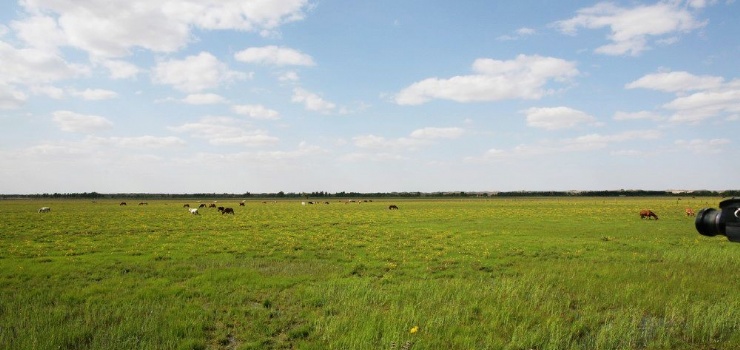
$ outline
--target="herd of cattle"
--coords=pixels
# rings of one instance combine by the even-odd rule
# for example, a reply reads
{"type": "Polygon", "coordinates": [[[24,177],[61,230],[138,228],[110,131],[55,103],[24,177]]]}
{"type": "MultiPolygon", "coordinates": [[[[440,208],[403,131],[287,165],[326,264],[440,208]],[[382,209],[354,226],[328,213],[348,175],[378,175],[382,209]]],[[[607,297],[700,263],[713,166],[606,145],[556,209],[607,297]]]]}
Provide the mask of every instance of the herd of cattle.
{"type": "MultiPolygon", "coordinates": [[[[641,219],[643,219],[647,218],[648,220],[653,219],[658,220],[658,216],[651,210],[647,209],[642,209],[639,213],[641,219]]],[[[696,215],[693,209],[691,208],[686,208],[685,211],[685,215],[688,216],[692,216],[692,217],[696,215]]]]}
{"type": "MultiPolygon", "coordinates": [[[[190,204],[184,204],[183,207],[188,209],[189,213],[193,215],[200,215],[199,210],[201,208],[216,208],[222,215],[227,214],[235,215],[234,209],[229,207],[217,206],[215,202],[210,204],[200,203],[197,208],[190,208],[190,204]]],[[[38,213],[47,213],[51,212],[51,207],[41,207],[38,211],[38,213]]],[[[304,206],[308,204],[319,204],[319,202],[309,201],[311,202],[304,202],[306,201],[300,203],[304,206]]],[[[120,202],[118,206],[128,206],[127,202],[120,202]]],[[[390,205],[388,209],[400,209],[395,205],[390,205]]],[[[140,206],[144,205],[148,205],[148,202],[139,202],[138,205],[140,206]]],[[[239,206],[245,206],[245,202],[244,200],[239,203],[239,206]]],[[[355,202],[353,199],[344,203],[351,203],[355,202]]],[[[366,200],[362,202],[372,202],[372,200],[366,200]]],[[[267,202],[263,200],[262,204],[267,204],[267,202]]],[[[329,204],[328,201],[323,204],[329,204]]]]}
{"type": "MultiPolygon", "coordinates": [[[[201,203],[197,208],[190,208],[190,204],[184,204],[183,207],[188,209],[190,214],[195,215],[200,215],[198,208],[216,208],[222,215],[227,214],[235,215],[234,209],[229,207],[218,206],[214,203],[208,204],[201,203]]],[[[658,216],[652,210],[646,209],[639,210],[639,215],[642,220],[646,218],[649,220],[653,219],[658,220],[658,216]]],[[[695,211],[691,208],[685,208],[685,216],[695,216],[695,211]]],[[[38,213],[47,213],[51,212],[51,207],[41,207],[38,211],[38,213]]],[[[399,208],[397,205],[393,204],[388,207],[389,210],[398,210],[399,208]]],[[[320,202],[304,202],[306,201],[300,203],[304,206],[308,204],[317,204],[320,202]]],[[[120,202],[119,206],[126,206],[127,202],[120,202]]],[[[241,201],[238,206],[245,206],[245,201],[241,201]]],[[[148,202],[140,202],[139,205],[148,205],[148,202]]],[[[329,202],[324,202],[324,204],[329,204],[329,202]]]]}
{"type": "MultiPolygon", "coordinates": [[[[234,215],[235,213],[233,208],[220,206],[216,209],[223,215],[228,214],[234,215]]],[[[186,209],[187,207],[191,215],[200,215],[199,212],[198,208],[191,208],[190,209],[189,204],[185,204],[184,206],[186,209]]],[[[198,207],[200,208],[204,208],[206,207],[203,203],[198,207]]],[[[212,204],[212,205],[208,206],[211,208],[215,208],[216,206],[212,204]]]]}
{"type": "MultiPolygon", "coordinates": [[[[218,206],[214,203],[209,204],[201,203],[198,206],[198,208],[190,208],[190,204],[187,203],[182,206],[187,209],[191,215],[200,215],[199,210],[201,208],[216,208],[222,215],[227,214],[235,215],[234,209],[229,207],[218,206]]],[[[51,212],[51,207],[41,207],[38,211],[38,213],[47,213],[51,212]]],[[[394,205],[390,205],[387,209],[394,210],[399,210],[398,206],[394,205]]],[[[306,201],[300,203],[304,206],[308,204],[317,204],[320,202],[304,202],[306,201]]],[[[127,202],[120,202],[118,206],[127,206],[127,202]]],[[[241,201],[238,206],[245,206],[245,201],[241,201]]],[[[148,202],[141,202],[137,205],[148,205],[148,202]]],[[[366,200],[363,202],[372,202],[372,200],[366,200]]],[[[350,203],[355,201],[348,201],[345,203],[350,203]]],[[[324,204],[329,204],[329,202],[324,202],[324,204]]],[[[268,202],[263,202],[261,203],[265,204],[268,202]]]]}

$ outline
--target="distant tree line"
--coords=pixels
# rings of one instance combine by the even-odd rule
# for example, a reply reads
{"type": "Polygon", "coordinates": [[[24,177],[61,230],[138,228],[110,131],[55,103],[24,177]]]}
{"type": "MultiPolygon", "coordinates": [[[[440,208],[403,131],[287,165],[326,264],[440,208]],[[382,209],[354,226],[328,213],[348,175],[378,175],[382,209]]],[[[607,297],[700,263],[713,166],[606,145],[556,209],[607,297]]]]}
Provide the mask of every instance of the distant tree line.
{"type": "Polygon", "coordinates": [[[607,191],[528,191],[506,192],[498,192],[493,196],[502,197],[559,197],[571,197],[575,196],[586,197],[640,197],[661,196],[684,197],[725,197],[740,196],[740,190],[731,190],[715,191],[705,190],[683,191],[667,191],[645,190],[629,190],[607,191]]]}
{"type": "Polygon", "coordinates": [[[458,198],[533,197],[618,197],[627,196],[631,197],[664,196],[682,197],[695,196],[729,197],[740,196],[740,190],[711,191],[707,190],[685,191],[622,190],[616,191],[529,191],[485,192],[381,192],[365,193],[357,192],[340,192],[332,193],[323,191],[303,192],[252,193],[248,192],[238,194],[232,193],[193,193],[173,194],[151,193],[117,193],[103,194],[96,192],[70,193],[16,194],[0,194],[0,199],[21,198],[44,199],[143,199],[149,200],[162,199],[202,199],[221,198],[225,199],[272,198],[282,199],[301,198],[333,198],[342,199],[365,198],[458,198]]]}

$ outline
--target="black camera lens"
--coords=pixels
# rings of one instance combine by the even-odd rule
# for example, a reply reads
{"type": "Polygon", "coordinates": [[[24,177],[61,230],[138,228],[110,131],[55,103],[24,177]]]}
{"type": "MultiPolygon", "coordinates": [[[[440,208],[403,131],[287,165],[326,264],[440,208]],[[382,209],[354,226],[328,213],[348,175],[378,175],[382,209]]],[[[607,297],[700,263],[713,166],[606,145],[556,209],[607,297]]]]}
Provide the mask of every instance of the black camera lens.
{"type": "Polygon", "coordinates": [[[725,226],[721,216],[722,211],[712,208],[706,208],[699,211],[695,220],[695,225],[698,232],[703,235],[708,236],[725,235],[725,226]]]}

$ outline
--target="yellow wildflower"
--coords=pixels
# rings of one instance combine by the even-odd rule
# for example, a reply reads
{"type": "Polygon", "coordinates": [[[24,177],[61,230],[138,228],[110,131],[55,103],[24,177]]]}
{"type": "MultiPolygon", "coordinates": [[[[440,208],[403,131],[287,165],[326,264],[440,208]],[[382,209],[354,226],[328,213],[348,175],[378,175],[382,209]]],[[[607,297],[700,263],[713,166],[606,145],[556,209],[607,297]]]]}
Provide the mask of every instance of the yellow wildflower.
{"type": "Polygon", "coordinates": [[[417,332],[418,332],[419,328],[418,326],[415,326],[410,329],[410,333],[413,334],[417,332]]]}

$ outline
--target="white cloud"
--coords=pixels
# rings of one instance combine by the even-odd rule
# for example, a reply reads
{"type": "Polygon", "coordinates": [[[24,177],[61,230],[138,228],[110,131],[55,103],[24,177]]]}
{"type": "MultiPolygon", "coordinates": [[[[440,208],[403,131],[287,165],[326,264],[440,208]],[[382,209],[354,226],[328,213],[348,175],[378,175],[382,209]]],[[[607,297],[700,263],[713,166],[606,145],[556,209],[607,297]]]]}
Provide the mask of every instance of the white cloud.
{"type": "Polygon", "coordinates": [[[547,83],[551,81],[564,82],[580,73],[575,67],[575,63],[556,58],[550,57],[519,55],[515,60],[503,61],[488,59],[477,59],[473,64],[474,75],[456,76],[448,79],[430,78],[415,83],[404,89],[395,96],[396,103],[403,105],[417,105],[425,103],[433,99],[446,99],[461,102],[494,101],[508,99],[537,99],[554,91],[546,88],[547,83]]]}
{"type": "Polygon", "coordinates": [[[188,104],[198,105],[217,104],[228,102],[225,98],[217,94],[209,93],[203,94],[190,94],[181,101],[188,104]]]}
{"type": "Polygon", "coordinates": [[[250,130],[249,125],[237,119],[226,117],[206,117],[197,122],[184,124],[180,126],[169,128],[173,131],[190,134],[192,137],[204,139],[214,145],[229,145],[260,146],[273,144],[279,141],[279,139],[269,135],[265,130],[250,130]]]}
{"type": "Polygon", "coordinates": [[[675,36],[673,37],[669,37],[662,39],[658,39],[657,38],[656,43],[662,46],[669,46],[678,42],[679,41],[679,37],[675,36]]]}
{"type": "Polygon", "coordinates": [[[295,82],[300,80],[298,73],[293,71],[289,71],[281,74],[278,78],[279,81],[286,82],[295,82]]]}
{"type": "Polygon", "coordinates": [[[740,112],[740,88],[736,87],[731,89],[699,92],[684,97],[680,97],[664,105],[664,108],[675,111],[670,120],[676,122],[687,122],[692,123],[697,122],[726,113],[736,113],[740,112]]]}
{"type": "MultiPolygon", "coordinates": [[[[707,2],[714,2],[717,0],[687,0],[687,4],[692,7],[695,8],[703,8],[707,6],[707,2]]],[[[735,1],[733,0],[728,0],[728,3],[735,1]]]]}
{"type": "Polygon", "coordinates": [[[372,135],[363,135],[361,136],[353,137],[353,141],[356,146],[362,148],[383,148],[389,146],[389,142],[384,137],[372,135]]]}
{"type": "Polygon", "coordinates": [[[339,160],[343,162],[376,162],[399,161],[403,161],[409,158],[399,154],[394,153],[382,152],[365,153],[359,152],[352,152],[339,157],[339,160]]]}
{"type": "Polygon", "coordinates": [[[125,61],[117,60],[105,60],[101,63],[109,70],[111,79],[123,79],[132,78],[136,76],[141,70],[135,65],[131,63],[125,61]]]}
{"type": "Polygon", "coordinates": [[[740,80],[725,82],[723,78],[711,76],[698,76],[685,72],[664,72],[660,73],[650,74],[626,85],[627,88],[643,88],[667,92],[672,92],[676,94],[676,98],[661,107],[673,113],[668,120],[677,123],[697,123],[710,118],[724,115],[728,118],[740,112],[740,80]]]}
{"type": "Polygon", "coordinates": [[[58,161],[58,160],[74,158],[74,159],[87,158],[99,151],[99,150],[93,147],[87,147],[89,145],[78,142],[48,142],[33,146],[22,151],[20,155],[21,156],[36,160],[41,160],[58,161]]]}
{"type": "Polygon", "coordinates": [[[382,136],[370,135],[363,135],[361,136],[357,136],[352,139],[355,146],[360,148],[371,149],[387,149],[400,148],[404,150],[409,149],[413,149],[421,145],[428,143],[428,141],[416,138],[405,138],[405,137],[393,139],[388,139],[382,136]]]}
{"type": "Polygon", "coordinates": [[[627,89],[643,88],[669,92],[674,92],[700,90],[716,88],[722,85],[724,80],[722,77],[706,76],[698,76],[682,71],[676,72],[663,72],[646,75],[636,80],[625,85],[627,89]]]}
{"type": "Polygon", "coordinates": [[[184,46],[190,40],[188,23],[164,12],[160,1],[130,1],[118,3],[112,7],[110,3],[93,1],[68,1],[36,0],[22,2],[27,11],[51,13],[57,16],[58,25],[64,33],[67,44],[88,52],[91,56],[106,57],[119,57],[128,55],[132,47],[139,47],[158,52],[172,52],[184,46]]]}
{"type": "Polygon", "coordinates": [[[58,125],[61,130],[69,132],[82,132],[89,133],[102,130],[110,129],[114,124],[104,117],[92,115],[85,115],[68,111],[57,111],[53,113],[52,120],[58,125]]]}
{"type": "Polygon", "coordinates": [[[537,31],[531,28],[523,27],[515,31],[519,35],[525,36],[526,35],[534,35],[536,32],[537,31]]]}
{"type": "Polygon", "coordinates": [[[631,120],[650,120],[657,121],[665,119],[664,117],[659,114],[653,112],[647,111],[634,112],[630,113],[628,112],[617,111],[614,115],[613,119],[618,121],[631,120]]]}
{"type": "Polygon", "coordinates": [[[363,101],[357,101],[350,104],[352,105],[346,106],[342,106],[338,111],[339,114],[344,115],[360,113],[369,109],[372,105],[363,101]]]}
{"type": "Polygon", "coordinates": [[[317,94],[310,92],[301,88],[295,88],[293,94],[291,101],[295,103],[302,103],[305,109],[310,111],[314,111],[324,113],[328,113],[335,109],[336,105],[333,103],[325,100],[317,94]]]}
{"type": "Polygon", "coordinates": [[[70,95],[80,97],[86,100],[103,100],[115,98],[119,95],[116,92],[108,90],[102,89],[87,89],[80,91],[72,89],[70,91],[70,95]]]}
{"type": "Polygon", "coordinates": [[[109,137],[105,138],[99,137],[88,137],[85,142],[97,146],[111,146],[129,149],[153,149],[177,147],[184,146],[185,142],[181,139],[173,136],[165,137],[148,136],[128,137],[109,137]]]}
{"type": "Polygon", "coordinates": [[[21,107],[27,99],[27,97],[24,93],[19,91],[15,89],[10,86],[4,85],[0,83],[0,109],[12,109],[21,107]]]}
{"type": "Polygon", "coordinates": [[[711,153],[716,154],[725,152],[723,146],[728,145],[732,143],[729,139],[711,139],[707,140],[703,139],[694,139],[690,140],[677,140],[675,143],[677,146],[696,154],[704,154],[711,153]]]}
{"type": "Polygon", "coordinates": [[[258,32],[264,36],[269,36],[280,26],[286,23],[301,20],[306,16],[304,12],[309,6],[308,0],[260,0],[254,1],[232,0],[213,0],[207,1],[191,0],[189,1],[169,1],[163,7],[164,12],[173,18],[181,18],[189,23],[192,23],[203,29],[232,29],[258,32]]]}
{"type": "Polygon", "coordinates": [[[403,151],[413,151],[422,146],[432,144],[433,140],[446,139],[456,139],[460,137],[464,134],[464,129],[455,127],[444,128],[426,127],[427,128],[418,129],[411,132],[409,137],[392,138],[388,138],[371,134],[358,136],[352,138],[354,145],[359,148],[381,150],[393,150],[396,152],[384,152],[388,154],[396,154],[403,151]]]}
{"type": "Polygon", "coordinates": [[[410,135],[412,138],[423,139],[455,139],[461,137],[464,133],[464,129],[456,127],[444,128],[440,128],[428,127],[426,128],[418,129],[413,131],[410,135]]]}
{"type": "Polygon", "coordinates": [[[502,41],[509,41],[518,40],[519,38],[518,36],[506,34],[507,35],[501,35],[496,38],[497,40],[502,41]]]}
{"type": "Polygon", "coordinates": [[[2,64],[0,64],[0,83],[12,84],[30,86],[49,83],[61,80],[85,76],[89,75],[90,71],[88,67],[81,65],[67,62],[55,52],[32,48],[28,48],[18,49],[0,40],[0,56],[2,59],[2,64]]]}
{"type": "MultiPolygon", "coordinates": [[[[81,140],[71,141],[60,141],[44,142],[31,147],[13,152],[13,158],[20,158],[46,164],[57,162],[61,162],[73,172],[89,164],[99,164],[114,163],[118,166],[127,167],[131,166],[135,167],[141,164],[138,160],[157,157],[152,155],[132,154],[126,152],[141,150],[156,150],[182,147],[186,142],[176,137],[160,137],[147,135],[135,137],[104,137],[88,136],[81,140]],[[126,160],[134,160],[130,165],[126,160]]],[[[49,171],[57,176],[60,172],[60,168],[55,167],[49,171]]]]}
{"type": "Polygon", "coordinates": [[[246,115],[252,118],[257,119],[273,120],[281,118],[279,114],[276,110],[269,109],[261,105],[236,105],[231,108],[236,113],[242,115],[246,115]]]}
{"type": "Polygon", "coordinates": [[[311,145],[305,142],[300,142],[298,146],[295,150],[287,151],[278,151],[260,152],[248,154],[248,158],[266,162],[278,160],[305,159],[305,157],[317,155],[326,153],[327,151],[318,146],[311,145]]]}
{"type": "Polygon", "coordinates": [[[564,151],[574,151],[600,149],[608,146],[609,144],[626,142],[633,140],[652,140],[660,138],[662,135],[659,131],[651,130],[640,130],[638,131],[628,131],[620,133],[608,135],[595,134],[591,134],[569,139],[562,140],[560,149],[564,151]]]}
{"type": "Polygon", "coordinates": [[[132,48],[138,47],[157,52],[174,52],[192,41],[191,28],[214,30],[230,29],[257,32],[263,35],[273,35],[282,24],[303,19],[305,11],[309,5],[307,0],[264,0],[252,1],[230,0],[135,0],[114,3],[86,0],[77,1],[61,0],[29,0],[20,2],[27,12],[36,15],[27,20],[35,23],[19,23],[15,26],[22,30],[23,38],[35,47],[47,47],[55,41],[59,44],[69,45],[88,52],[91,56],[104,57],[120,57],[129,55],[132,48]],[[45,37],[37,30],[31,30],[32,24],[42,22],[44,28],[53,30],[51,38],[45,37]],[[51,18],[55,18],[57,23],[52,23],[51,18]],[[48,14],[40,19],[40,14],[48,14]]]}
{"type": "Polygon", "coordinates": [[[50,85],[34,85],[29,88],[30,92],[34,94],[47,96],[53,99],[60,99],[64,97],[65,93],[63,89],[50,85]]]}
{"type": "Polygon", "coordinates": [[[497,40],[504,41],[518,40],[524,37],[529,36],[536,34],[536,30],[531,28],[523,27],[516,30],[514,35],[502,35],[498,37],[497,36],[497,40]]]}
{"type": "Polygon", "coordinates": [[[300,160],[305,161],[307,158],[327,153],[328,152],[320,147],[301,142],[296,149],[292,150],[260,151],[247,151],[232,153],[210,153],[204,152],[198,153],[190,157],[177,160],[180,164],[193,164],[201,168],[205,164],[224,164],[229,165],[242,164],[246,162],[252,163],[254,167],[265,166],[263,167],[271,168],[276,166],[283,161],[290,161],[290,164],[294,164],[293,160],[300,160]]]}
{"type": "Polygon", "coordinates": [[[596,29],[609,28],[611,32],[609,36],[611,43],[597,48],[594,52],[610,55],[638,55],[649,48],[650,41],[654,38],[661,39],[674,34],[690,32],[703,26],[707,23],[697,20],[692,12],[679,1],[664,1],[651,5],[641,5],[631,8],[623,8],[608,2],[603,2],[590,7],[579,10],[576,16],[566,20],[555,22],[553,25],[564,33],[575,34],[579,28],[596,29]]]}
{"type": "Polygon", "coordinates": [[[603,149],[613,144],[618,144],[636,140],[655,140],[661,138],[662,134],[658,131],[652,130],[641,130],[637,131],[628,131],[620,133],[607,135],[597,134],[590,134],[577,137],[558,140],[546,140],[533,144],[523,144],[516,146],[509,150],[497,149],[495,148],[487,150],[483,155],[476,157],[466,157],[464,161],[471,162],[483,162],[492,160],[514,158],[531,157],[561,153],[584,152],[603,149]]]}
{"type": "Polygon", "coordinates": [[[234,57],[239,61],[250,63],[264,64],[280,66],[289,65],[308,66],[312,66],[315,64],[311,56],[294,49],[274,46],[268,46],[264,47],[254,47],[246,49],[236,53],[234,57]]]}
{"type": "Polygon", "coordinates": [[[550,130],[573,128],[581,124],[594,124],[596,119],[584,112],[567,107],[562,107],[539,108],[532,108],[522,111],[526,116],[527,125],[533,127],[542,128],[550,130]]]}
{"type": "Polygon", "coordinates": [[[721,109],[725,106],[732,106],[732,108],[738,108],[737,102],[740,97],[740,89],[731,89],[733,90],[711,91],[705,91],[699,92],[686,96],[678,98],[665,105],[666,108],[678,110],[692,110],[710,108],[714,110],[721,109]]]}
{"type": "Polygon", "coordinates": [[[11,22],[11,27],[15,30],[17,37],[24,41],[30,47],[41,50],[48,51],[56,51],[58,47],[67,44],[67,39],[63,31],[59,28],[55,19],[48,16],[38,15],[26,18],[20,21],[15,21],[11,22]]]}
{"type": "Polygon", "coordinates": [[[431,144],[431,140],[418,137],[410,137],[386,138],[382,136],[372,135],[360,135],[352,138],[352,142],[356,147],[367,151],[355,152],[351,152],[340,157],[340,160],[351,162],[367,161],[376,162],[398,161],[408,159],[408,156],[404,155],[405,152],[416,151],[422,146],[431,144]]]}
{"type": "Polygon", "coordinates": [[[186,92],[197,92],[208,89],[216,88],[221,84],[248,78],[249,76],[243,73],[229,70],[228,66],[220,61],[214,56],[207,52],[202,52],[194,56],[189,56],[182,60],[171,60],[159,63],[153,68],[152,77],[155,83],[172,85],[176,89],[186,92]]]}

